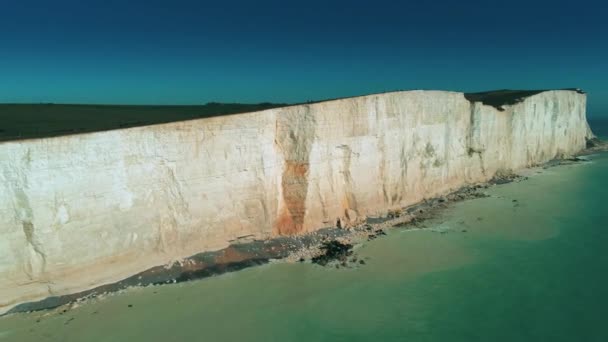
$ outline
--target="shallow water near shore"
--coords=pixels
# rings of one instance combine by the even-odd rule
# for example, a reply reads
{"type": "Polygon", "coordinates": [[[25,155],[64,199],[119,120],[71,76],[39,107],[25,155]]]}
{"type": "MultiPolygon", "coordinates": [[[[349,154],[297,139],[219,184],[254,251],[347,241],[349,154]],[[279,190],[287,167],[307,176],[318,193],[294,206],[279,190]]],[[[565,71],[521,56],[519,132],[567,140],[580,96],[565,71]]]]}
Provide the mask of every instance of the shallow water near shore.
{"type": "Polygon", "coordinates": [[[608,310],[608,255],[605,251],[608,241],[608,154],[592,155],[593,162],[535,170],[529,180],[493,187],[487,191],[490,197],[458,203],[434,219],[423,223],[427,230],[392,229],[387,236],[359,245],[354,253],[366,263],[355,268],[326,268],[307,263],[276,263],[188,283],[133,289],[65,311],[55,310],[13,315],[0,319],[0,341],[177,341],[181,340],[212,341],[477,341],[608,341],[608,328],[603,323],[608,310]]]}

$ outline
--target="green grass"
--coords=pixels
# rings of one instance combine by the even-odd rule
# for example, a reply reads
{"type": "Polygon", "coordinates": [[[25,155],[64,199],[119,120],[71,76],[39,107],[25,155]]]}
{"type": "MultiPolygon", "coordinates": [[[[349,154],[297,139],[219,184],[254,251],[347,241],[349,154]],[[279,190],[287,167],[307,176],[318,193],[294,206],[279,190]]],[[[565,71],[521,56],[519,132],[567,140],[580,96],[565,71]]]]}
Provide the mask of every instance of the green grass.
{"type": "MultiPolygon", "coordinates": [[[[225,115],[258,111],[273,108],[289,106],[292,104],[269,103],[249,104],[211,102],[205,105],[187,106],[156,106],[134,105],[76,105],[54,104],[0,104],[0,141],[4,141],[47,137],[108,130],[156,124],[225,115]]],[[[478,101],[502,110],[502,106],[516,103],[527,97],[543,92],[545,90],[499,90],[494,91],[475,93],[466,93],[465,97],[472,102],[478,101]]],[[[341,98],[306,102],[310,104],[348,98],[341,98]]]]}
{"type": "Polygon", "coordinates": [[[193,106],[171,106],[103,105],[73,105],[51,104],[0,104],[0,141],[38,138],[132,127],[224,115],[257,111],[273,108],[287,106],[283,104],[262,103],[258,104],[235,104],[209,103],[205,105],[193,106]]]}
{"type": "MultiPolygon", "coordinates": [[[[502,106],[507,105],[512,105],[519,102],[525,98],[541,93],[549,90],[508,90],[499,90],[475,93],[465,93],[465,98],[472,102],[481,102],[486,105],[492,106],[502,111],[503,110],[502,106]]],[[[564,89],[578,92],[583,93],[580,89],[564,89]]]]}

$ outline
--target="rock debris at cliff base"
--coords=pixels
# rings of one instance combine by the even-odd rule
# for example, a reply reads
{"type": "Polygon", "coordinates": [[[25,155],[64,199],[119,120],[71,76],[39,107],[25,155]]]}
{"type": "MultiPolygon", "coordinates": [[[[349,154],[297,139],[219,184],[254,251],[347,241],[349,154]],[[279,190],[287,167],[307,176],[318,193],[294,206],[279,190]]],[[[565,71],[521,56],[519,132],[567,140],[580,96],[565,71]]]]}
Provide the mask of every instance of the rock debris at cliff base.
{"type": "Polygon", "coordinates": [[[264,241],[256,241],[236,244],[219,251],[202,253],[168,265],[153,268],[116,283],[105,285],[91,290],[69,295],[48,298],[38,302],[25,303],[14,308],[10,313],[17,312],[43,310],[66,305],[72,306],[90,299],[102,298],[111,293],[120,292],[128,287],[171,284],[204,278],[267,263],[276,260],[283,260],[288,262],[305,261],[332,268],[347,268],[360,267],[366,264],[364,260],[359,258],[353,249],[354,245],[386,236],[385,230],[395,227],[403,229],[425,229],[424,222],[435,217],[451,203],[469,199],[486,197],[481,191],[489,185],[475,185],[466,187],[442,197],[426,200],[416,205],[400,210],[393,210],[384,217],[369,218],[365,224],[351,228],[332,228],[296,237],[285,237],[264,241]]]}

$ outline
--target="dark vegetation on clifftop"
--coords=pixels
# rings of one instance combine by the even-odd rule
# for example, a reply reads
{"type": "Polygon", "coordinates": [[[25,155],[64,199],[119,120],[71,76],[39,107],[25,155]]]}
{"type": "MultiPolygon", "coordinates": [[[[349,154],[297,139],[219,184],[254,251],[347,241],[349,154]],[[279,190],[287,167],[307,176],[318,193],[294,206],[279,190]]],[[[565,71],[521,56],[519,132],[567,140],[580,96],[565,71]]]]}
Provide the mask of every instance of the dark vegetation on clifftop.
{"type": "MultiPolygon", "coordinates": [[[[259,111],[274,108],[291,106],[296,104],[270,103],[247,104],[210,102],[204,105],[177,106],[125,105],[76,105],[54,104],[0,104],[0,142],[5,141],[49,137],[118,129],[226,115],[259,111]]],[[[481,102],[503,111],[502,106],[514,104],[530,96],[546,91],[547,90],[498,90],[478,93],[464,93],[465,98],[472,102],[481,102]]],[[[307,104],[337,100],[341,98],[318,101],[309,101],[307,104]]],[[[578,89],[565,89],[579,92],[583,93],[578,89]]]]}
{"type": "MultiPolygon", "coordinates": [[[[494,107],[501,111],[504,110],[501,106],[517,104],[526,98],[549,90],[511,90],[506,89],[502,90],[498,90],[474,93],[464,93],[465,98],[471,102],[481,102],[486,105],[494,107]]],[[[565,90],[575,91],[579,93],[584,94],[583,90],[572,88],[565,90]]]]}
{"type": "Polygon", "coordinates": [[[53,104],[0,104],[0,141],[16,140],[57,136],[100,131],[157,124],[226,115],[259,111],[267,109],[287,106],[287,104],[276,104],[270,103],[248,104],[224,103],[211,102],[204,105],[180,106],[121,105],[75,105],[53,104]]]}

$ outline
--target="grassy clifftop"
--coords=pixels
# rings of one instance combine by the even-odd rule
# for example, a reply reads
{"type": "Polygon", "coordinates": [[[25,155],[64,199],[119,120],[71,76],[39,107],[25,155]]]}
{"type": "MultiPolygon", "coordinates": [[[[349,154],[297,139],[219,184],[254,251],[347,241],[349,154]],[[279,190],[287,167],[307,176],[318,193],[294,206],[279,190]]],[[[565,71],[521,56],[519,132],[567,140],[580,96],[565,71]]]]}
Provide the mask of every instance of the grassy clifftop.
{"type": "MultiPolygon", "coordinates": [[[[218,103],[212,102],[205,105],[179,106],[116,105],[75,105],[53,104],[0,104],[0,141],[40,138],[140,126],[232,114],[251,112],[292,105],[277,103],[243,104],[233,103],[218,103]]],[[[502,106],[514,104],[527,97],[541,93],[547,90],[498,90],[493,91],[474,93],[463,94],[470,102],[480,102],[502,110],[502,106]]],[[[578,88],[569,90],[581,92],[578,88]]]]}
{"type": "MultiPolygon", "coordinates": [[[[500,110],[503,110],[502,106],[508,105],[512,105],[521,101],[526,98],[549,90],[508,90],[499,90],[475,93],[465,93],[465,98],[472,102],[482,102],[483,104],[492,106],[500,110]]],[[[562,89],[565,90],[569,90],[583,93],[580,89],[576,89],[562,89]]]]}
{"type": "Polygon", "coordinates": [[[209,103],[205,105],[193,106],[177,106],[93,105],[32,104],[0,104],[0,141],[47,137],[132,127],[222,115],[250,112],[285,106],[285,104],[262,103],[258,104],[237,104],[209,103]]]}

